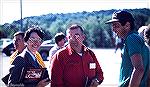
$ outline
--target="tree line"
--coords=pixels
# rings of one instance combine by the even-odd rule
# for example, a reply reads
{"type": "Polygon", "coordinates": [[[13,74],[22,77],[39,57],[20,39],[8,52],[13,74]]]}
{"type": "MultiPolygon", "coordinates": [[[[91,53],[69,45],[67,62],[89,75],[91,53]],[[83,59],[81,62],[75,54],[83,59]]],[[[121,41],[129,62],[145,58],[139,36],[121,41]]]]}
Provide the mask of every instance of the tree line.
{"type": "MultiPolygon", "coordinates": [[[[86,35],[86,39],[84,43],[89,47],[94,48],[110,48],[114,47],[113,33],[111,29],[111,26],[104,23],[108,20],[112,18],[111,17],[114,11],[118,11],[116,9],[112,9],[110,10],[103,10],[90,12],[82,11],[84,12],[69,13],[63,14],[65,13],[55,14],[51,14],[53,13],[37,16],[26,17],[22,19],[23,26],[21,30],[21,20],[16,20],[11,23],[5,23],[4,25],[0,25],[0,38],[13,38],[13,34],[18,31],[20,30],[22,31],[26,31],[28,27],[32,26],[33,25],[37,25],[42,28],[42,29],[45,33],[44,41],[45,40],[53,39],[54,35],[58,32],[62,32],[65,33],[66,29],[69,25],[73,23],[77,23],[81,25],[84,29],[86,35]]],[[[144,26],[150,24],[150,9],[144,8],[140,9],[122,9],[132,13],[135,19],[135,23],[136,29],[137,30],[140,28],[138,27],[144,26]]]]}

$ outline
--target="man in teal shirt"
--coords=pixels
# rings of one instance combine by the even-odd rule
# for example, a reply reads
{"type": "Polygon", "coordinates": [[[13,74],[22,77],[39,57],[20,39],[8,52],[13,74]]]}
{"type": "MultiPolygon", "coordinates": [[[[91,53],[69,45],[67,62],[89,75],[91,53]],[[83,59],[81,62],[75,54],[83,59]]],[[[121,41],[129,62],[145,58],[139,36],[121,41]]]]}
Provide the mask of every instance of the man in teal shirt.
{"type": "Polygon", "coordinates": [[[134,19],[132,15],[129,12],[125,11],[117,11],[119,12],[114,12],[112,16],[112,17],[113,18],[105,23],[110,23],[112,24],[112,28],[115,33],[116,33],[118,37],[123,38],[125,40],[124,47],[122,51],[122,61],[120,71],[119,87],[147,87],[147,82],[149,66],[149,51],[146,45],[145,44],[143,39],[138,35],[137,31],[135,31],[134,24],[134,19]]]}

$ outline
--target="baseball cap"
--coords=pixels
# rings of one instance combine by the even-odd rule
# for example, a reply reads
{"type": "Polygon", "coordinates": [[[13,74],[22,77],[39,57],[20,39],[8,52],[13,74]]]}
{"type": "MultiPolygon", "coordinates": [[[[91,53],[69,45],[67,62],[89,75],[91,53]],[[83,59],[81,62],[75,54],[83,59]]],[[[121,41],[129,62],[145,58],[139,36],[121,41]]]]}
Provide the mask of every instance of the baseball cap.
{"type": "Polygon", "coordinates": [[[130,13],[126,11],[116,11],[118,12],[114,12],[112,15],[112,19],[107,21],[106,24],[114,22],[123,21],[134,21],[134,19],[131,13],[130,13]]]}

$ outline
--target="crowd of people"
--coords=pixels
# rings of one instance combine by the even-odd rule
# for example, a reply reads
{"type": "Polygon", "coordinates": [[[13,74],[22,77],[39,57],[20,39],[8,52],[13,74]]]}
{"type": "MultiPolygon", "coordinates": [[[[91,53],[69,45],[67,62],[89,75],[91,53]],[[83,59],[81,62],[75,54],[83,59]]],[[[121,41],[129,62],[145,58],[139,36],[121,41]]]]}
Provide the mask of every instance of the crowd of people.
{"type": "MultiPolygon", "coordinates": [[[[46,87],[49,83],[51,87],[96,87],[102,83],[104,79],[104,73],[99,62],[98,61],[96,56],[94,52],[89,48],[84,45],[83,42],[86,38],[85,37],[84,30],[82,26],[78,24],[71,24],[66,30],[66,35],[63,33],[57,33],[54,38],[56,43],[54,47],[50,50],[49,54],[49,58],[50,64],[49,68],[46,67],[43,60],[41,56],[38,52],[38,50],[43,41],[44,33],[40,27],[34,26],[30,27],[27,31],[23,32],[15,32],[13,42],[16,50],[10,57],[10,63],[12,67],[9,69],[9,73],[1,79],[7,86],[12,87],[21,87],[19,86],[28,87],[46,87]],[[66,40],[69,42],[65,45],[66,40]],[[48,68],[50,72],[50,76],[48,72],[48,68]]],[[[117,11],[112,14],[112,19],[106,22],[106,24],[111,24],[113,32],[115,32],[117,36],[121,40],[117,46],[116,51],[121,46],[121,53],[122,61],[120,69],[120,76],[118,86],[121,87],[150,87],[150,30],[150,24],[143,29],[139,29],[139,33],[135,30],[135,26],[134,19],[131,13],[124,11],[117,11]]]]}

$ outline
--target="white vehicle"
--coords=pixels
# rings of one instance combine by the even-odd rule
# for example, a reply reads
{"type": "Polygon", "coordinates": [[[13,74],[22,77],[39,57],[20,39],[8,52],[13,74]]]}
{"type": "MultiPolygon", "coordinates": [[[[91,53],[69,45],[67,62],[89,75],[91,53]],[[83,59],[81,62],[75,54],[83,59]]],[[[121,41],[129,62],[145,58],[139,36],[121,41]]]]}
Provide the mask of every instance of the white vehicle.
{"type": "Polygon", "coordinates": [[[55,45],[53,41],[51,40],[45,40],[41,45],[39,49],[40,50],[38,50],[42,57],[44,61],[46,61],[48,56],[49,56],[49,52],[51,48],[55,45]]]}
{"type": "Polygon", "coordinates": [[[4,53],[6,56],[10,56],[15,50],[13,43],[13,40],[8,38],[4,38],[0,39],[0,52],[4,53]]]}
{"type": "Polygon", "coordinates": [[[0,39],[0,49],[3,49],[4,48],[13,42],[13,40],[8,38],[4,38],[0,39]]]}

